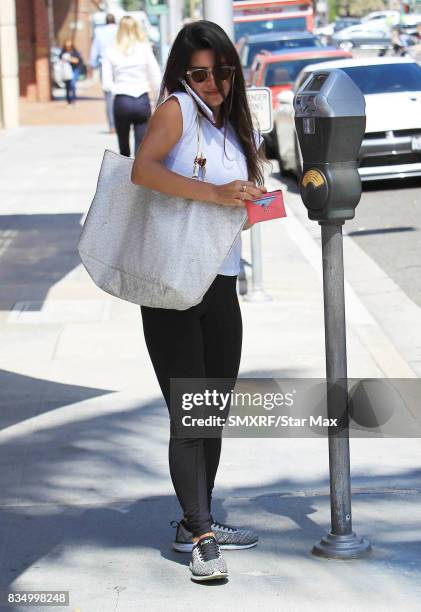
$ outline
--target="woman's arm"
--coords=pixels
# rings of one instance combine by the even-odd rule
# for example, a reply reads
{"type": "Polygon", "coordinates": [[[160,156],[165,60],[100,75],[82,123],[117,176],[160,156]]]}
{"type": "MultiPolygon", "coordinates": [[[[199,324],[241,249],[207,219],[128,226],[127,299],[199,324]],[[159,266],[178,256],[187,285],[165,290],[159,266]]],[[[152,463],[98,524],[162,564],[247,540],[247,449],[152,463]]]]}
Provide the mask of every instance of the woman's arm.
{"type": "Polygon", "coordinates": [[[216,203],[220,205],[244,207],[241,190],[242,185],[246,183],[249,197],[260,197],[263,191],[251,182],[238,180],[224,185],[216,185],[199,180],[188,178],[167,169],[162,162],[181,137],[183,132],[183,123],[181,109],[176,98],[171,98],[157,108],[150,121],[146,134],[136,154],[131,175],[132,182],[150,189],[178,197],[216,203]]]}

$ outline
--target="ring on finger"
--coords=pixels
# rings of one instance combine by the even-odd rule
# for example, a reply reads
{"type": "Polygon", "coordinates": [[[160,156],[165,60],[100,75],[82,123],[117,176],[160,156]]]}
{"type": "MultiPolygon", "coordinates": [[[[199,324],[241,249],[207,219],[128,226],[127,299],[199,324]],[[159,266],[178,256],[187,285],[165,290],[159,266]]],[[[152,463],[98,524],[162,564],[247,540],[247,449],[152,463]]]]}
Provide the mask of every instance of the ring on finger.
{"type": "Polygon", "coordinates": [[[248,187],[244,184],[243,183],[241,190],[243,191],[241,192],[246,192],[247,188],[248,187]]]}

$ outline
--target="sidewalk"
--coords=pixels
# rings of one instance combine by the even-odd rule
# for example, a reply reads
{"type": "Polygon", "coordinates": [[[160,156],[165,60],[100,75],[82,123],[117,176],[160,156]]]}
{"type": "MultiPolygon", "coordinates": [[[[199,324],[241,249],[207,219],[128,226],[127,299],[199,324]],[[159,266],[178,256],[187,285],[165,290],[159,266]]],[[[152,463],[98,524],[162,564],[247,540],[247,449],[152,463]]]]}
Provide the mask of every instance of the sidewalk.
{"type": "MultiPolygon", "coordinates": [[[[105,133],[105,124],[78,126],[27,126],[0,136],[0,264],[0,362],[1,442],[0,588],[70,590],[70,611],[99,612],[146,610],[210,610],[219,607],[247,610],[419,610],[421,606],[421,442],[417,439],[352,439],[353,530],[371,541],[373,553],[365,560],[339,561],[316,558],[309,551],[330,528],[328,448],[326,439],[225,439],[215,490],[215,516],[223,522],[252,526],[260,532],[260,544],[254,549],[225,553],[231,576],[226,584],[196,585],[189,580],[189,556],[173,552],[170,546],[174,533],[168,522],[180,516],[167,465],[168,415],[143,340],[139,307],[114,298],[97,289],[80,263],[76,249],[82,218],[93,197],[103,149],[116,149],[116,137],[105,133]]],[[[325,369],[320,241],[318,224],[311,224],[291,182],[286,198],[289,218],[261,225],[265,288],[273,301],[257,304],[240,299],[244,331],[240,377],[323,377],[325,369]]],[[[381,295],[384,312],[378,313],[375,292],[367,290],[367,282],[387,283],[369,258],[345,236],[348,373],[350,377],[419,377],[417,328],[398,345],[397,331],[382,325],[394,308],[408,308],[401,294],[381,295]]],[[[248,231],[243,233],[244,257],[250,262],[248,231]]],[[[421,323],[421,309],[411,311],[411,324],[421,323]]],[[[269,188],[280,184],[272,177],[269,188]]]]}
{"type": "Polygon", "coordinates": [[[77,98],[76,103],[70,106],[66,103],[65,90],[61,88],[54,89],[54,100],[49,102],[42,103],[29,101],[24,98],[20,98],[19,103],[20,124],[24,126],[29,125],[65,125],[104,124],[104,129],[106,128],[105,123],[106,119],[104,98],[98,74],[96,73],[93,78],[80,81],[77,84],[77,98]]]}

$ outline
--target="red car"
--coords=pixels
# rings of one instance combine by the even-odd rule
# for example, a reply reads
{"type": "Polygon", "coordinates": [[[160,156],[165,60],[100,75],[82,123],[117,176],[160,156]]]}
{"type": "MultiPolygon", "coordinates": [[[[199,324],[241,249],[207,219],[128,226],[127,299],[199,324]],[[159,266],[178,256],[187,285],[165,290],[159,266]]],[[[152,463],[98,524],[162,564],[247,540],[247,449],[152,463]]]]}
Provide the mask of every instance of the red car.
{"type": "Polygon", "coordinates": [[[272,90],[273,100],[274,107],[276,103],[276,95],[281,91],[287,89],[291,89],[298,75],[303,68],[309,64],[338,59],[352,57],[351,53],[335,47],[303,47],[292,50],[286,50],[275,54],[263,53],[256,55],[251,70],[249,81],[249,85],[269,87],[272,90]]]}
{"type": "MultiPolygon", "coordinates": [[[[277,96],[282,90],[291,90],[298,75],[304,67],[310,64],[319,62],[352,57],[351,53],[335,47],[303,47],[298,49],[281,51],[275,54],[263,53],[256,55],[250,73],[248,84],[252,86],[260,87],[264,86],[272,89],[272,103],[274,109],[277,104],[277,96]]],[[[264,135],[266,146],[266,153],[269,157],[277,155],[276,146],[277,141],[274,128],[270,133],[264,135]]]]}

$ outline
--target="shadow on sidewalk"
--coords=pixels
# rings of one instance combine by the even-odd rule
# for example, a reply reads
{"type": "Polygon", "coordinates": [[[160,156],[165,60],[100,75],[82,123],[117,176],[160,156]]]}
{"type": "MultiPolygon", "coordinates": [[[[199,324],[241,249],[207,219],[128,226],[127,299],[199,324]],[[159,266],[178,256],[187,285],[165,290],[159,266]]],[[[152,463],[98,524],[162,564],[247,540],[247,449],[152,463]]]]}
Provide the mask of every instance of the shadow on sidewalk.
{"type": "MultiPolygon", "coordinates": [[[[171,550],[171,542],[176,532],[169,527],[169,520],[182,518],[175,494],[149,494],[156,483],[166,489],[169,482],[167,455],[169,426],[167,409],[160,397],[144,403],[122,401],[118,394],[107,395],[64,407],[51,414],[41,414],[31,431],[16,429],[3,439],[1,450],[3,500],[0,515],[1,551],[1,588],[5,589],[29,568],[62,563],[69,568],[81,556],[92,557],[117,574],[132,571],[119,567],[122,557],[115,558],[114,549],[138,552],[139,567],[148,550],[158,550],[162,557],[177,564],[188,565],[190,557],[171,550]],[[127,488],[138,493],[136,499],[129,499],[127,488]]],[[[264,555],[276,555],[284,561],[301,559],[313,563],[325,563],[310,553],[312,545],[328,532],[328,479],[294,481],[289,475],[257,486],[231,488],[228,492],[217,486],[213,512],[220,522],[236,523],[230,516],[240,513],[242,525],[258,528],[260,540],[258,548],[240,553],[255,555],[257,569],[265,567],[264,555]],[[312,516],[322,510],[323,519],[313,520],[312,516]]],[[[353,471],[353,483],[362,489],[353,495],[354,508],[361,508],[354,513],[354,530],[372,541],[374,551],[368,559],[352,561],[362,567],[378,565],[380,569],[407,570],[419,581],[421,570],[421,550],[415,522],[420,495],[419,482],[421,470],[413,469],[374,477],[353,471]]],[[[87,398],[87,390],[76,389],[79,397],[87,398]]],[[[142,574],[148,578],[148,564],[142,564],[142,574]]],[[[244,460],[256,463],[258,455],[244,460]]],[[[348,580],[345,570],[342,579],[348,580]]]]}
{"type": "Polygon", "coordinates": [[[57,283],[72,270],[82,264],[77,249],[77,245],[82,228],[80,223],[83,215],[79,213],[75,214],[40,214],[0,215],[0,234],[6,243],[2,257],[2,265],[0,271],[0,285],[2,289],[0,300],[0,310],[11,310],[17,301],[28,300],[35,303],[39,301],[39,306],[31,306],[40,309],[52,285],[57,283]]]}

